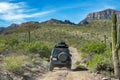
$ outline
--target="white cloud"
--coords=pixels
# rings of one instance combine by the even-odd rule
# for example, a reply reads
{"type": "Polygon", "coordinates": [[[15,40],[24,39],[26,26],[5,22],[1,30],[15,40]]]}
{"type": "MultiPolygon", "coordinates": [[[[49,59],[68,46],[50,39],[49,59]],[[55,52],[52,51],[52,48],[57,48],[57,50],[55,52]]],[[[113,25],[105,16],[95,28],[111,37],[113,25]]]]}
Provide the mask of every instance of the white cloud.
{"type": "Polygon", "coordinates": [[[31,18],[40,16],[48,14],[52,12],[54,12],[54,10],[39,12],[33,12],[33,9],[29,9],[28,11],[28,5],[27,7],[26,4],[23,2],[16,3],[4,2],[0,2],[0,19],[6,21],[19,21],[23,20],[27,18],[31,18]],[[28,15],[27,11],[28,12],[30,13],[28,15]]]}

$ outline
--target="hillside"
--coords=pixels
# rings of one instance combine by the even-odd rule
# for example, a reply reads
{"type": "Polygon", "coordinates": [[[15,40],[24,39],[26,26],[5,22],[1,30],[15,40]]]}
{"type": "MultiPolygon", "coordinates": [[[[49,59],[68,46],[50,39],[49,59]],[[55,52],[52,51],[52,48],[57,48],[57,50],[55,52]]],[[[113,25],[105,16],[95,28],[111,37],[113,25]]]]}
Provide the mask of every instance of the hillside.
{"type": "MultiPolygon", "coordinates": [[[[85,26],[78,26],[62,25],[52,25],[42,24],[38,24],[38,29],[33,30],[35,29],[33,29],[31,32],[31,41],[34,42],[34,41],[45,42],[56,43],[62,41],[64,41],[68,43],[68,44],[75,45],[79,46],[80,45],[84,42],[81,41],[86,41],[86,42],[88,41],[95,40],[95,41],[100,39],[102,42],[102,37],[105,35],[110,35],[108,34],[110,31],[110,26],[107,25],[107,24],[111,25],[109,24],[110,22],[108,21],[96,21],[92,22],[92,23],[85,26]]],[[[23,29],[22,33],[21,30],[23,28],[19,28],[18,31],[12,32],[12,31],[8,34],[6,36],[6,33],[2,34],[1,37],[13,38],[24,41],[25,40],[27,39],[25,37],[27,34],[26,30],[23,29]]]]}

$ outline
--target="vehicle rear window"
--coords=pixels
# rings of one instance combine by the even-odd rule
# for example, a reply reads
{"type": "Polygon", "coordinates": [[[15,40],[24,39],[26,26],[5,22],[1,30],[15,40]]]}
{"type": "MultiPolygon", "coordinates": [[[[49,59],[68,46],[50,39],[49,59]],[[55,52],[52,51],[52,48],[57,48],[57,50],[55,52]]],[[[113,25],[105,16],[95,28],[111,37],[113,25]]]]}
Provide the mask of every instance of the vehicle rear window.
{"type": "Polygon", "coordinates": [[[55,48],[53,52],[53,55],[56,55],[62,52],[64,52],[69,53],[69,52],[68,48],[55,48]]]}

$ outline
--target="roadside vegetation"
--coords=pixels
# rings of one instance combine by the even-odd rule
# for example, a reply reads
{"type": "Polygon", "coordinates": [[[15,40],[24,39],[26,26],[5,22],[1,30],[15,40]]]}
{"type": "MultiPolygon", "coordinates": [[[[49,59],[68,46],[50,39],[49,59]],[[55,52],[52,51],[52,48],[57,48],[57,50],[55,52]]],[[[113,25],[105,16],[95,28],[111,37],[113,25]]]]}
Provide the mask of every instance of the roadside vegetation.
{"type": "Polygon", "coordinates": [[[12,56],[6,57],[3,59],[4,64],[3,65],[4,69],[5,69],[12,72],[17,73],[21,73],[22,75],[23,71],[22,64],[26,61],[30,61],[30,58],[26,56],[21,55],[23,56],[14,56],[16,55],[12,56]]]}
{"type": "MultiPolygon", "coordinates": [[[[76,47],[79,51],[83,59],[83,63],[87,64],[87,67],[92,71],[98,71],[102,72],[113,73],[113,68],[112,61],[111,56],[112,58],[110,42],[111,40],[110,35],[112,22],[108,20],[97,20],[99,21],[94,21],[87,25],[83,26],[79,26],[61,25],[55,25],[37,24],[31,24],[34,25],[34,28],[29,28],[29,23],[25,24],[27,25],[21,25],[23,26],[18,29],[13,31],[4,32],[4,33],[0,35],[0,54],[6,55],[5,56],[3,59],[4,69],[6,69],[10,71],[22,71],[21,67],[20,67],[23,62],[24,64],[24,61],[30,61],[32,60],[31,56],[34,55],[39,54],[39,56],[45,60],[49,60],[50,53],[55,44],[56,44],[59,42],[63,41],[70,45],[71,46],[76,47]],[[13,59],[14,57],[14,61],[13,59]],[[9,67],[8,65],[9,63],[9,67]]],[[[84,68],[83,65],[82,68],[84,68]]]]}
{"type": "Polygon", "coordinates": [[[109,76],[113,76],[114,68],[113,69],[112,58],[112,53],[110,47],[105,45],[103,42],[93,42],[95,43],[91,42],[90,43],[83,45],[84,46],[80,48],[81,53],[82,51],[81,55],[83,59],[83,63],[87,64],[88,69],[93,72],[95,72],[104,73],[104,74],[109,76]]]}

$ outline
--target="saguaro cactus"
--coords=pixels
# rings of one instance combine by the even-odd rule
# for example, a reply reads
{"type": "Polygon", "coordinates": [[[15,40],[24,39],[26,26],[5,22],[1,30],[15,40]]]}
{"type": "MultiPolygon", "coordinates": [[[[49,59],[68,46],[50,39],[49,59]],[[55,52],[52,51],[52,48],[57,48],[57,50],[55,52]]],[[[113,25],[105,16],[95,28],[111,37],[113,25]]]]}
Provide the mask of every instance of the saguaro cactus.
{"type": "Polygon", "coordinates": [[[111,32],[112,40],[112,49],[113,61],[114,69],[114,73],[116,78],[119,78],[119,80],[120,80],[120,75],[119,63],[119,59],[118,52],[120,48],[120,26],[117,27],[117,17],[115,13],[113,13],[112,18],[112,34],[111,32]]]}
{"type": "Polygon", "coordinates": [[[107,37],[108,36],[104,35],[104,42],[106,47],[107,43],[106,45],[107,40],[107,37]]]}
{"type": "Polygon", "coordinates": [[[28,33],[28,41],[30,44],[31,40],[31,32],[29,28],[28,33]]]}

